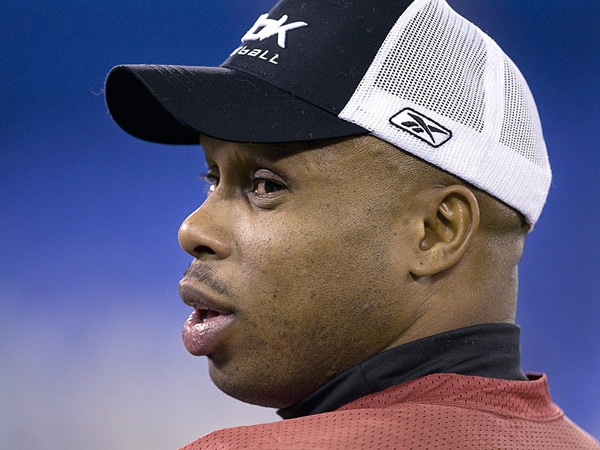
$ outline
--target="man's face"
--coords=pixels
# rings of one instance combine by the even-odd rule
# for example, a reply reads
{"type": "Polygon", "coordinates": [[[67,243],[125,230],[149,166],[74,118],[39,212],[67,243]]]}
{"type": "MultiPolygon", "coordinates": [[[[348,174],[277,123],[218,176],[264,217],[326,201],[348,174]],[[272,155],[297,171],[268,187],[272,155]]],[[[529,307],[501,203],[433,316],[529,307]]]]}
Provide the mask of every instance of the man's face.
{"type": "Polygon", "coordinates": [[[285,152],[273,146],[230,143],[203,137],[202,142],[212,183],[211,191],[204,204],[184,221],[179,232],[181,246],[195,258],[180,285],[182,298],[196,309],[184,327],[183,337],[187,348],[195,355],[208,355],[211,378],[220,389],[241,400],[265,406],[284,407],[299,401],[340,372],[389,347],[407,327],[411,319],[405,305],[408,272],[402,252],[408,245],[399,225],[409,220],[406,213],[410,195],[398,187],[396,168],[388,161],[394,156],[373,150],[367,145],[374,138],[359,138],[302,150],[288,147],[285,152]]]}

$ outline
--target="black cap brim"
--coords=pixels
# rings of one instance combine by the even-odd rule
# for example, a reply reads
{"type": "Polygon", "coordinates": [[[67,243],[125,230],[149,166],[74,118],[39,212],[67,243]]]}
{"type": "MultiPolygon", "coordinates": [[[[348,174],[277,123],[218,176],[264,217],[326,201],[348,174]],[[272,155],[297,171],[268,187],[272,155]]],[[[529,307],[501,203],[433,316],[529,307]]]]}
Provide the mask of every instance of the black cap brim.
{"type": "Polygon", "coordinates": [[[339,119],[334,113],[326,111],[242,71],[220,67],[207,67],[152,65],[121,65],[112,69],[107,77],[105,92],[108,109],[116,123],[131,135],[147,141],[172,144],[197,144],[199,135],[203,134],[220,139],[238,142],[269,143],[306,141],[354,136],[367,133],[366,129],[339,119]]]}

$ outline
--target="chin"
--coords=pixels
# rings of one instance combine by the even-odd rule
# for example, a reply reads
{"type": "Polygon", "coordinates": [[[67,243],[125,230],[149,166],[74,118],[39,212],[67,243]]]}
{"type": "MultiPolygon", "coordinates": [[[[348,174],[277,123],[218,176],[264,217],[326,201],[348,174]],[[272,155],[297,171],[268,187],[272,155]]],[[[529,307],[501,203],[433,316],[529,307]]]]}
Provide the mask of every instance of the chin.
{"type": "Polygon", "coordinates": [[[209,375],[216,387],[226,394],[242,402],[264,407],[275,408],[282,408],[290,406],[299,401],[311,392],[304,393],[298,392],[298,383],[288,383],[292,386],[284,385],[279,385],[271,378],[263,374],[243,374],[238,370],[233,374],[228,374],[209,362],[209,375]]]}

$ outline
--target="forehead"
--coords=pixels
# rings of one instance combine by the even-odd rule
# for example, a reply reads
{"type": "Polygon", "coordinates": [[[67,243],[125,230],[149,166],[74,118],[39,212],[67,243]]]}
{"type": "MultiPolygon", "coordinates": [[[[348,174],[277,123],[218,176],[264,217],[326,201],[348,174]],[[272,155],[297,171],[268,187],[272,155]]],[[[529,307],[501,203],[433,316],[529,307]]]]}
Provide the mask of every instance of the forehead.
{"type": "Polygon", "coordinates": [[[255,159],[259,160],[278,161],[297,154],[304,153],[305,149],[293,144],[263,144],[241,143],[220,140],[201,135],[200,143],[205,155],[207,161],[212,162],[225,162],[229,159],[236,158],[255,159]]]}
{"type": "Polygon", "coordinates": [[[278,163],[317,172],[353,172],[359,170],[377,171],[391,178],[398,178],[398,170],[402,168],[402,152],[394,147],[371,136],[364,136],[342,139],[292,143],[261,144],[239,143],[223,141],[205,136],[201,136],[200,143],[204,151],[208,164],[225,165],[235,162],[278,163]]]}
{"type": "Polygon", "coordinates": [[[263,155],[272,159],[280,159],[292,155],[319,150],[331,149],[335,146],[344,145],[342,144],[352,145],[352,139],[337,139],[313,141],[302,142],[276,143],[247,143],[228,141],[218,139],[203,135],[200,135],[199,142],[207,155],[213,155],[217,152],[225,150],[244,150],[253,153],[263,155]]]}

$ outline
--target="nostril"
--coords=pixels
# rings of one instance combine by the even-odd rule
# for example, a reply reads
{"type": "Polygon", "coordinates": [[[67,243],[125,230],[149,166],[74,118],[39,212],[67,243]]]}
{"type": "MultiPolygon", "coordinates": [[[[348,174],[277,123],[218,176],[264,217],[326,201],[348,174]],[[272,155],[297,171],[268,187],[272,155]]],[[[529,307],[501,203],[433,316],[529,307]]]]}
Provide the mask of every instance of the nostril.
{"type": "Polygon", "coordinates": [[[215,251],[211,249],[211,248],[207,246],[201,245],[202,246],[197,246],[194,250],[195,254],[199,255],[200,254],[205,254],[214,255],[215,253],[215,251]]]}

